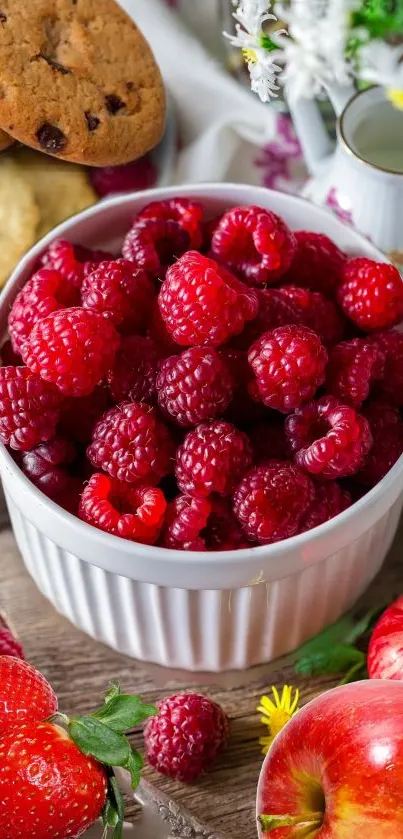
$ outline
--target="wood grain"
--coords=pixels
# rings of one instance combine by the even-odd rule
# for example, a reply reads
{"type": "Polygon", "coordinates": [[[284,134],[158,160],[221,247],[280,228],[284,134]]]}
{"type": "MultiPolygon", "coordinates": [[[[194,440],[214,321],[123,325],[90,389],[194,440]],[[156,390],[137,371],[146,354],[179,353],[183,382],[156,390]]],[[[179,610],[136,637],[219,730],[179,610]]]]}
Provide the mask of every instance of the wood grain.
{"type": "MultiPolygon", "coordinates": [[[[154,701],[176,688],[185,686],[170,678],[170,674],[153,668],[149,670],[91,640],[56,613],[52,606],[43,598],[26,572],[10,531],[5,529],[0,535],[0,563],[1,583],[0,608],[6,611],[17,630],[24,645],[27,657],[50,680],[58,694],[61,708],[68,713],[86,713],[101,702],[106,685],[110,679],[118,679],[125,690],[143,694],[147,701],[154,701]]],[[[274,665],[258,668],[244,674],[232,674],[221,680],[216,678],[199,687],[224,706],[231,719],[232,734],[229,746],[214,770],[195,786],[186,787],[158,775],[146,768],[146,778],[188,809],[195,817],[228,836],[243,839],[256,839],[254,812],[255,789],[262,760],[257,739],[263,732],[255,709],[261,695],[273,684],[281,686],[288,681],[299,687],[304,702],[335,683],[331,678],[308,680],[297,679],[291,667],[280,661],[274,665]]],[[[384,568],[362,600],[363,605],[374,605],[382,599],[392,598],[403,591],[402,528],[399,533],[384,568]]],[[[136,806],[130,803],[127,815],[135,821],[138,817],[136,806]]],[[[142,744],[141,731],[132,738],[140,749],[142,744]]]]}

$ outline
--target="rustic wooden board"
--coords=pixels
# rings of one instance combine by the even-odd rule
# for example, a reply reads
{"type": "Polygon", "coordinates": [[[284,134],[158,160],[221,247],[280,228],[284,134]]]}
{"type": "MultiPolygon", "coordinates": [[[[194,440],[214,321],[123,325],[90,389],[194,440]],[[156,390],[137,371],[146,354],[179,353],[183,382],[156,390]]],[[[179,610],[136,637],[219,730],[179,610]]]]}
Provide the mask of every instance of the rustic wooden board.
{"type": "MultiPolygon", "coordinates": [[[[178,682],[168,680],[170,675],[153,669],[151,671],[91,640],[60,617],[38,591],[26,572],[10,531],[5,529],[0,535],[0,608],[6,610],[18,631],[30,661],[48,677],[59,695],[60,707],[68,713],[85,713],[101,702],[106,683],[111,679],[119,679],[125,690],[143,694],[147,701],[154,701],[177,686],[178,682]]],[[[212,831],[243,839],[256,839],[254,812],[255,790],[261,762],[258,738],[262,731],[255,709],[261,694],[273,684],[280,686],[288,681],[300,687],[304,702],[334,683],[331,678],[306,681],[296,678],[291,667],[279,662],[274,666],[260,668],[248,673],[226,677],[223,683],[204,684],[204,689],[225,708],[232,721],[232,735],[229,747],[213,771],[195,786],[187,787],[158,776],[147,768],[145,777],[180,805],[184,805],[198,820],[208,823],[212,831]]],[[[383,599],[403,592],[403,532],[401,528],[386,565],[363,599],[364,604],[373,605],[383,599]]],[[[135,821],[139,818],[139,808],[130,803],[127,816],[135,821]]],[[[133,741],[141,748],[141,734],[136,734],[133,741]]]]}

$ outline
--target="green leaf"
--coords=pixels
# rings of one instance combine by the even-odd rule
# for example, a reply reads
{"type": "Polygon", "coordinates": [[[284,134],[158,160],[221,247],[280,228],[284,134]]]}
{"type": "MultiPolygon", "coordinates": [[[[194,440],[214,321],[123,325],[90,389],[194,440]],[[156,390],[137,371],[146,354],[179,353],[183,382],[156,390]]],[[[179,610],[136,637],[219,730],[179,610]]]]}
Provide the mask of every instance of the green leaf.
{"type": "Polygon", "coordinates": [[[356,623],[352,615],[348,615],[332,625],[321,633],[300,647],[296,652],[297,661],[309,657],[317,652],[321,652],[327,649],[336,643],[343,643],[348,636],[353,630],[356,623]]]}
{"type": "Polygon", "coordinates": [[[130,773],[131,777],[131,784],[133,789],[136,789],[140,782],[142,768],[144,763],[141,754],[132,748],[130,760],[126,767],[130,773]]]}
{"type": "Polygon", "coordinates": [[[362,667],[365,665],[365,654],[359,650],[350,645],[344,644],[336,644],[326,649],[317,649],[307,656],[300,658],[295,665],[296,672],[311,676],[336,673],[342,673],[348,670],[353,666],[362,667]]]}
{"type": "Polygon", "coordinates": [[[72,739],[78,747],[84,754],[92,756],[100,762],[110,766],[125,766],[130,758],[131,747],[127,739],[123,736],[115,732],[98,720],[92,717],[79,717],[70,721],[69,730],[72,739]]]}
{"type": "Polygon", "coordinates": [[[387,601],[369,611],[359,620],[355,624],[349,632],[348,631],[343,640],[347,644],[354,644],[370,629],[375,621],[389,604],[389,601],[387,601]]]}
{"type": "Polygon", "coordinates": [[[100,721],[114,731],[121,734],[137,726],[149,717],[158,713],[158,709],[155,706],[143,703],[141,697],[128,695],[115,695],[102,708],[94,713],[92,717],[100,721]]]}
{"type": "Polygon", "coordinates": [[[123,796],[122,795],[115,777],[111,777],[109,782],[111,791],[113,795],[118,819],[112,835],[112,839],[122,839],[123,833],[123,827],[125,811],[123,796]]]}
{"type": "Polygon", "coordinates": [[[107,704],[113,699],[121,694],[121,690],[120,685],[118,681],[112,681],[109,686],[104,699],[104,703],[107,704]]]}

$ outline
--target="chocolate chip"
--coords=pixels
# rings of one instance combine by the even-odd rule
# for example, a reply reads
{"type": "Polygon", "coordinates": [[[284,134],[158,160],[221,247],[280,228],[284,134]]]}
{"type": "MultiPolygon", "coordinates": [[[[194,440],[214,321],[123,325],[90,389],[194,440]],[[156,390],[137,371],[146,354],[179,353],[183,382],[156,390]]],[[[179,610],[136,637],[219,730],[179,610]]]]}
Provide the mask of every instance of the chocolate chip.
{"type": "Polygon", "coordinates": [[[6,23],[7,21],[7,16],[4,12],[0,11],[0,23],[6,23]]]}
{"type": "Polygon", "coordinates": [[[132,82],[130,81],[126,83],[126,88],[128,92],[132,92],[136,87],[136,85],[132,82]]]}
{"type": "Polygon", "coordinates": [[[105,98],[106,107],[109,113],[113,115],[117,113],[120,110],[125,107],[125,103],[123,101],[118,95],[114,94],[107,94],[105,98]]]}
{"type": "Polygon", "coordinates": [[[87,123],[89,131],[91,132],[96,130],[100,123],[100,119],[96,116],[92,114],[88,111],[85,111],[85,116],[87,123]]]}
{"type": "Polygon", "coordinates": [[[38,59],[40,58],[46,61],[49,66],[56,71],[64,75],[70,74],[72,71],[68,68],[51,58],[42,53],[40,53],[34,58],[38,59]]]}
{"type": "Polygon", "coordinates": [[[67,140],[63,132],[56,126],[46,122],[37,130],[36,135],[39,143],[44,150],[50,153],[58,153],[62,151],[66,144],[67,140]]]}

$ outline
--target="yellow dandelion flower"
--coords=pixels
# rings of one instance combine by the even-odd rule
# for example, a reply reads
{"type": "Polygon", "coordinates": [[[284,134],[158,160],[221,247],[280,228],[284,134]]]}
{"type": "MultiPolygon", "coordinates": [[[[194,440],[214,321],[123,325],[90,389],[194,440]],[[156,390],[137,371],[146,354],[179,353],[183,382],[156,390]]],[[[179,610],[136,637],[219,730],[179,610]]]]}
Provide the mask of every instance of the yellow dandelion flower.
{"type": "Polygon", "coordinates": [[[295,689],[291,686],[285,685],[280,695],[276,687],[272,686],[271,690],[273,698],[265,695],[261,697],[260,703],[256,710],[262,714],[261,723],[269,727],[269,735],[259,738],[259,742],[262,747],[263,755],[267,753],[274,739],[290,719],[298,712],[299,694],[299,690],[295,689]]]}
{"type": "Polygon", "coordinates": [[[387,94],[388,98],[397,109],[403,110],[403,90],[399,89],[387,88],[387,94]]]}

